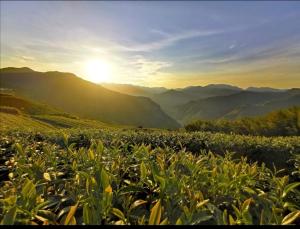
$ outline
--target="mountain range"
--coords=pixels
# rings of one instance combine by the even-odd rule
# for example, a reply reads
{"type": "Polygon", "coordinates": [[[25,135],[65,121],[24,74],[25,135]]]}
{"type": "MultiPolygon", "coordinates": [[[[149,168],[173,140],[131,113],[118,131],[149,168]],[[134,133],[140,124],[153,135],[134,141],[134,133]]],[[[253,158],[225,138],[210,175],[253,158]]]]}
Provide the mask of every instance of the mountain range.
{"type": "MultiPolygon", "coordinates": [[[[210,120],[213,119],[235,119],[243,117],[251,117],[266,114],[271,111],[300,105],[300,88],[286,89],[279,89],[267,87],[249,87],[245,89],[231,85],[221,84],[212,84],[205,86],[190,86],[185,88],[169,89],[161,89],[162,93],[147,87],[147,91],[142,88],[144,87],[136,87],[139,89],[138,94],[148,97],[161,106],[162,110],[181,124],[186,124],[196,119],[210,120]]],[[[110,89],[123,93],[128,93],[128,91],[124,90],[122,84],[117,84],[114,86],[110,85],[110,89]]],[[[131,85],[130,95],[136,95],[137,90],[134,90],[135,86],[131,85]]]]}
{"type": "Polygon", "coordinates": [[[175,129],[193,120],[198,119],[208,120],[217,119],[234,119],[262,115],[274,110],[300,105],[300,88],[286,89],[278,89],[266,87],[251,87],[244,89],[235,86],[223,84],[212,84],[205,86],[191,86],[183,88],[169,89],[162,87],[146,87],[127,84],[115,84],[111,83],[95,84],[85,80],[71,73],[66,73],[54,71],[50,72],[38,72],[28,68],[11,68],[0,69],[0,84],[1,90],[12,91],[16,94],[32,100],[46,104],[56,109],[76,115],[82,118],[94,119],[107,123],[158,128],[164,128],[175,129]]]}
{"type": "Polygon", "coordinates": [[[5,88],[14,90],[16,94],[32,100],[44,103],[64,111],[86,118],[99,120],[108,123],[148,127],[159,128],[177,128],[180,126],[177,122],[162,111],[160,107],[150,99],[145,97],[140,97],[123,94],[109,90],[101,86],[82,79],[71,73],[54,72],[40,72],[34,71],[28,68],[4,68],[0,70],[0,82],[1,88],[5,88]]]}

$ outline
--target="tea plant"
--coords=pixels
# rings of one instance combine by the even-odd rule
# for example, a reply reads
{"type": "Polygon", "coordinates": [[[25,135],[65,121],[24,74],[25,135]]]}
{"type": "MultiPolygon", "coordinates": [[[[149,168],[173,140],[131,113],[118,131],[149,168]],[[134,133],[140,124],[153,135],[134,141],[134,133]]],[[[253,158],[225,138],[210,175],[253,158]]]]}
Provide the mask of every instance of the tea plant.
{"type": "MultiPolygon", "coordinates": [[[[61,134],[55,132],[46,134],[10,133],[3,136],[0,142],[2,154],[6,154],[5,165],[9,173],[2,179],[0,191],[0,224],[37,224],[41,225],[54,224],[125,224],[129,225],[162,224],[183,224],[187,225],[202,224],[227,224],[231,225],[258,224],[298,224],[300,215],[299,196],[299,182],[290,182],[289,175],[283,175],[284,170],[268,169],[264,163],[250,162],[242,154],[238,157],[233,153],[225,152],[221,154],[215,154],[208,148],[198,146],[199,152],[192,152],[184,146],[186,139],[181,137],[191,137],[184,133],[176,135],[172,133],[150,132],[139,133],[129,132],[88,132],[80,135],[69,132],[61,134]],[[150,142],[145,144],[137,139],[150,142]]],[[[205,137],[211,140],[215,135],[209,135],[205,137]]],[[[299,144],[292,141],[291,145],[299,144]]]]}

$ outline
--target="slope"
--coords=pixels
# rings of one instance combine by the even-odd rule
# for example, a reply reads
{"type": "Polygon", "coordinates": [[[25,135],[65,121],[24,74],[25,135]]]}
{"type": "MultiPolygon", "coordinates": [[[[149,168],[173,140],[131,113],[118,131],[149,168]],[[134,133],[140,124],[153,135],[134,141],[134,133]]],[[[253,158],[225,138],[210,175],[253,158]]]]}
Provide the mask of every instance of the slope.
{"type": "Polygon", "coordinates": [[[10,68],[6,68],[0,70],[0,79],[1,87],[14,89],[19,94],[27,97],[56,107],[64,111],[81,116],[80,117],[100,120],[109,123],[149,127],[166,128],[176,128],[180,126],[177,122],[164,113],[158,105],[148,98],[126,95],[109,90],[101,86],[84,80],[71,73],[51,72],[38,72],[25,68],[18,69],[10,68]]]}

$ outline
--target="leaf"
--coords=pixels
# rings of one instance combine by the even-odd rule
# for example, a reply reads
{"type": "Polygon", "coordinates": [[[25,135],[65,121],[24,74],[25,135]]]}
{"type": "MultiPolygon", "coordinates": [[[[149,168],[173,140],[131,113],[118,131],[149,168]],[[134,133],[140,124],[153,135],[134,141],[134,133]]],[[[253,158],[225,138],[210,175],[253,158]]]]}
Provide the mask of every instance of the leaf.
{"type": "Polygon", "coordinates": [[[105,189],[105,192],[110,193],[112,193],[112,188],[109,184],[105,189]]]}
{"type": "Polygon", "coordinates": [[[10,208],[6,214],[5,215],[1,223],[1,224],[6,225],[13,225],[15,220],[17,207],[15,206],[11,208],[10,208]]]}
{"type": "Polygon", "coordinates": [[[183,223],[181,219],[181,217],[179,217],[176,222],[176,225],[182,225],[183,223]]]}
{"type": "Polygon", "coordinates": [[[159,224],[162,225],[167,225],[168,223],[168,218],[166,218],[159,224]]]}
{"type": "Polygon", "coordinates": [[[104,145],[103,145],[102,141],[99,141],[97,145],[97,149],[96,149],[99,154],[103,153],[104,149],[104,145]]]}
{"type": "Polygon", "coordinates": [[[43,176],[45,180],[50,181],[51,181],[51,178],[49,173],[44,173],[43,176]]]}
{"type": "Polygon", "coordinates": [[[282,225],[285,225],[290,224],[297,219],[300,218],[300,210],[299,210],[292,212],[283,218],[282,223],[282,225]]]}
{"type": "Polygon", "coordinates": [[[151,210],[151,212],[149,220],[149,225],[158,225],[160,223],[161,215],[161,208],[160,199],[154,206],[151,210]]]}
{"type": "Polygon", "coordinates": [[[15,145],[14,145],[16,149],[19,154],[24,155],[24,152],[22,147],[19,143],[15,143],[15,145]]]}
{"type": "Polygon", "coordinates": [[[25,184],[23,188],[22,189],[21,193],[24,198],[29,198],[27,199],[33,200],[35,198],[36,194],[36,190],[35,186],[32,181],[27,178],[26,179],[25,184]]]}
{"type": "Polygon", "coordinates": [[[125,215],[124,216],[123,212],[116,208],[112,208],[111,211],[111,213],[118,217],[120,217],[118,218],[124,221],[126,220],[125,215]]]}
{"type": "Polygon", "coordinates": [[[141,175],[140,179],[142,180],[146,179],[147,175],[147,169],[143,161],[140,165],[140,169],[141,175]]]}
{"type": "Polygon", "coordinates": [[[155,179],[159,181],[161,188],[163,191],[165,189],[165,185],[166,183],[164,178],[160,176],[156,175],[154,175],[155,179]]]}
{"type": "Polygon", "coordinates": [[[241,213],[237,207],[233,205],[231,205],[234,210],[235,213],[237,217],[240,217],[241,215],[241,213]]]}
{"type": "MultiPolygon", "coordinates": [[[[77,209],[78,205],[78,202],[76,205],[72,206],[71,207],[69,212],[65,220],[64,225],[69,225],[69,223],[74,221],[74,219],[72,219],[77,209]]],[[[76,218],[75,221],[76,223],[76,218]]]]}
{"type": "Polygon", "coordinates": [[[253,201],[252,198],[248,198],[250,199],[245,200],[242,205],[241,211],[244,213],[247,212],[252,201],[253,201]]]}
{"type": "Polygon", "coordinates": [[[227,220],[228,216],[227,210],[226,208],[223,212],[223,216],[222,214],[223,219],[223,223],[226,225],[228,225],[228,218],[227,220]]]}
{"type": "Polygon", "coordinates": [[[64,133],[62,133],[62,135],[63,141],[66,147],[68,146],[68,135],[64,133]]]}
{"type": "Polygon", "coordinates": [[[94,160],[95,159],[95,155],[93,151],[89,149],[88,152],[88,156],[90,160],[94,160]]]}
{"type": "Polygon", "coordinates": [[[83,207],[83,220],[86,226],[87,225],[92,224],[93,220],[92,222],[93,216],[93,212],[91,208],[89,207],[87,203],[85,203],[83,207]]]}
{"type": "Polygon", "coordinates": [[[204,200],[197,204],[196,207],[199,208],[203,206],[209,202],[209,199],[205,199],[207,200],[204,200]]]}
{"type": "Polygon", "coordinates": [[[106,189],[109,185],[109,177],[106,171],[104,171],[106,170],[102,168],[101,171],[101,176],[100,174],[101,178],[101,182],[103,189],[106,189]]]}
{"type": "Polygon", "coordinates": [[[132,205],[131,203],[130,210],[130,211],[135,208],[143,204],[147,203],[147,201],[143,200],[139,199],[141,200],[136,200],[132,205]]]}
{"type": "Polygon", "coordinates": [[[55,214],[52,212],[48,210],[40,210],[36,213],[39,214],[35,216],[39,216],[45,218],[46,220],[55,222],[56,220],[56,214],[55,214]]]}
{"type": "Polygon", "coordinates": [[[284,189],[282,196],[282,198],[286,197],[287,194],[298,186],[300,185],[300,182],[295,182],[293,183],[292,183],[286,186],[284,189]]]}
{"type": "Polygon", "coordinates": [[[235,225],[236,224],[235,221],[231,215],[229,213],[229,224],[231,225],[235,225]]]}

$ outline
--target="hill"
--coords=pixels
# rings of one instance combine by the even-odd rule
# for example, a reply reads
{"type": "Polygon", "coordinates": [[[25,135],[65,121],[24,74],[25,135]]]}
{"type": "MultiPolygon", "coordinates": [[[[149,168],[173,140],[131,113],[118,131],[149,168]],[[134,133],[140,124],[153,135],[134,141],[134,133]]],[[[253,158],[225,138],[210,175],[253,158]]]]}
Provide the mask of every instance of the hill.
{"type": "Polygon", "coordinates": [[[223,119],[215,120],[207,120],[209,121],[199,120],[195,121],[186,125],[185,128],[188,131],[204,131],[217,132],[230,133],[252,135],[275,136],[300,136],[300,107],[291,107],[291,108],[274,111],[266,115],[261,117],[247,118],[243,118],[235,120],[227,120],[223,119]]]}
{"type": "Polygon", "coordinates": [[[145,97],[138,97],[126,95],[109,90],[101,86],[84,80],[71,73],[53,72],[37,72],[27,68],[5,68],[0,70],[0,77],[1,87],[15,90],[16,94],[31,99],[48,104],[62,110],[79,116],[83,118],[96,119],[108,123],[149,127],[158,128],[177,128],[181,125],[164,113],[159,106],[150,99],[145,97]]]}
{"type": "Polygon", "coordinates": [[[74,115],[69,114],[61,111],[50,106],[26,99],[12,94],[0,94],[0,131],[9,130],[19,130],[44,131],[69,128],[100,129],[107,128],[122,127],[109,124],[103,123],[99,121],[93,120],[82,119],[74,115]]]}
{"type": "Polygon", "coordinates": [[[163,87],[146,87],[134,85],[126,84],[105,83],[103,83],[101,84],[101,85],[106,88],[110,90],[115,91],[120,93],[125,94],[136,96],[141,96],[150,97],[155,94],[163,93],[163,92],[167,91],[167,89],[163,87]]]}
{"type": "Polygon", "coordinates": [[[223,118],[228,119],[234,119],[243,117],[252,116],[262,115],[274,110],[278,109],[287,108],[291,106],[300,106],[300,89],[292,89],[287,91],[279,92],[264,92],[242,91],[231,95],[225,96],[217,96],[190,102],[181,106],[178,106],[175,115],[176,119],[182,121],[180,122],[186,123],[196,119],[210,120],[223,118]]]}

